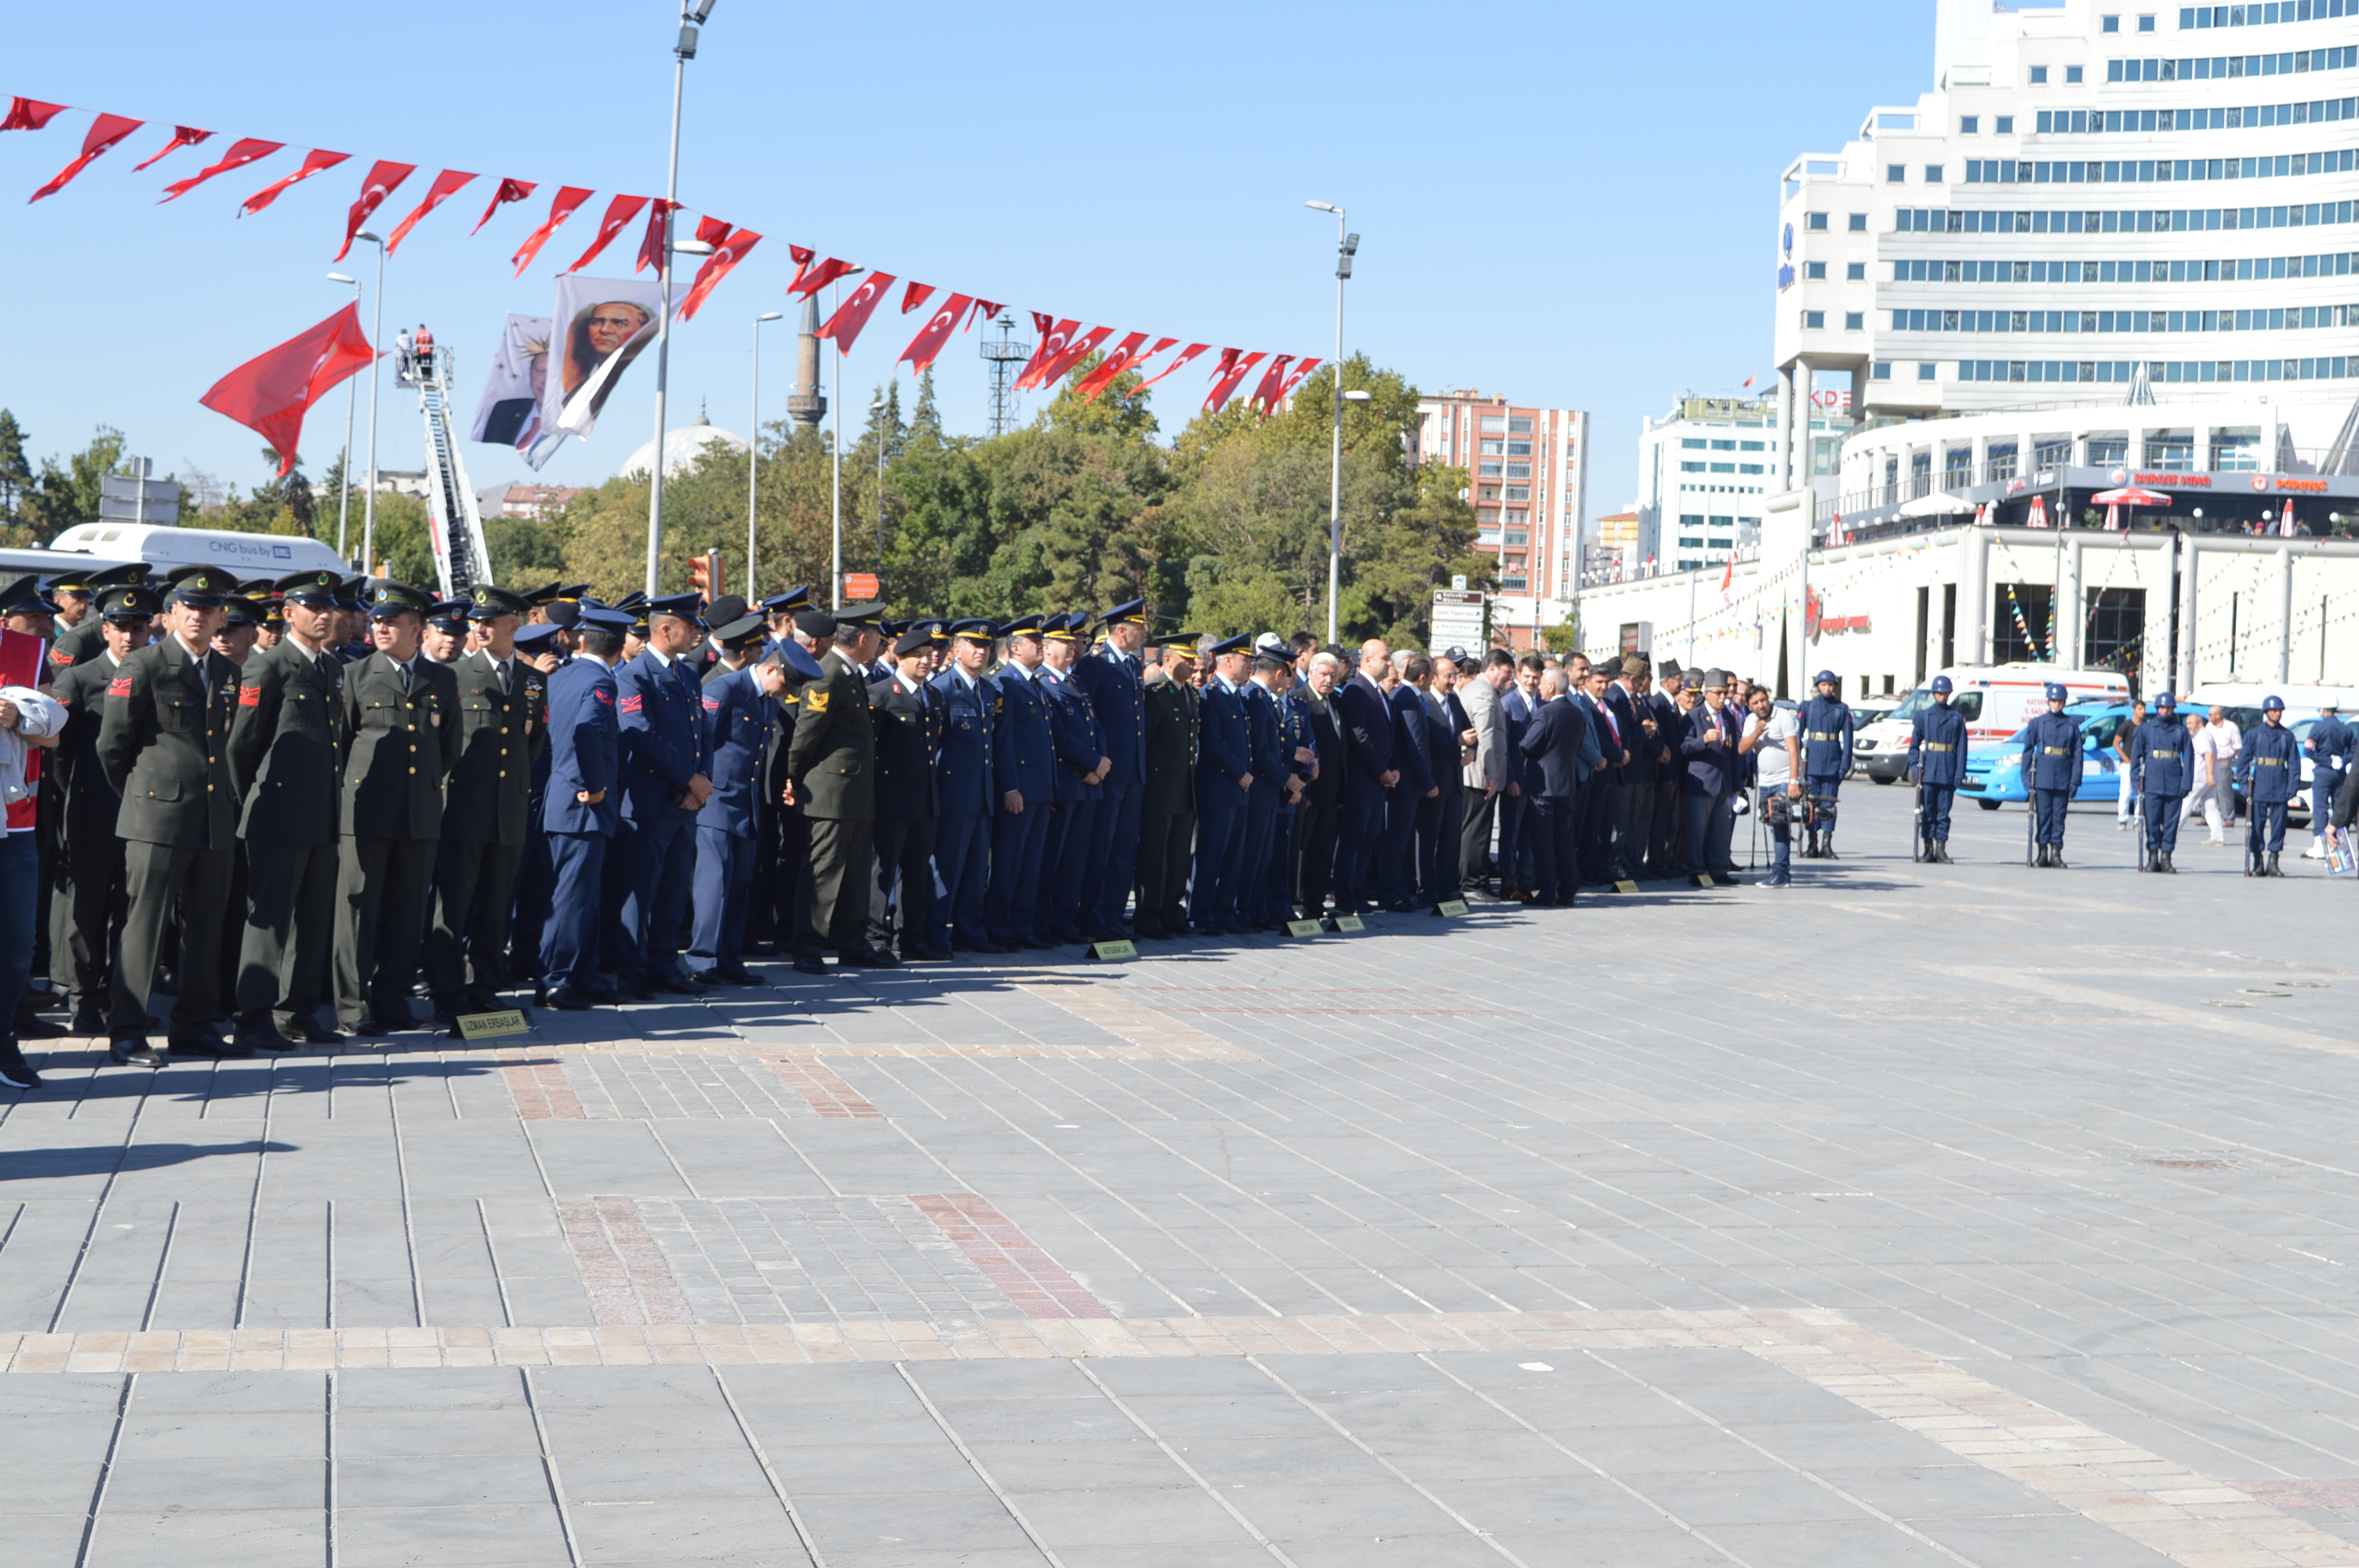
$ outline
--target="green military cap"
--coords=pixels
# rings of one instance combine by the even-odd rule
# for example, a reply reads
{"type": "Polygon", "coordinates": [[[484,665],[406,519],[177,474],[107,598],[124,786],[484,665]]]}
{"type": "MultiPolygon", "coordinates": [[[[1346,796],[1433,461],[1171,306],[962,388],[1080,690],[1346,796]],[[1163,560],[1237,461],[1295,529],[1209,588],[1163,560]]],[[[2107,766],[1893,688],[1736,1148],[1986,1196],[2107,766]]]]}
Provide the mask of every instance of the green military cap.
{"type": "MultiPolygon", "coordinates": [[[[94,595],[109,589],[146,583],[150,569],[146,562],[133,562],[82,575],[79,579],[84,586],[82,590],[94,595]]],[[[61,591],[76,591],[68,583],[66,577],[60,577],[52,584],[61,591]]]]}
{"type": "Polygon", "coordinates": [[[1203,639],[1205,634],[1191,631],[1174,631],[1152,639],[1154,645],[1165,648],[1183,648],[1192,653],[1203,639]]]}
{"type": "Polygon", "coordinates": [[[368,579],[365,574],[359,574],[339,579],[336,605],[340,608],[357,610],[364,608],[367,601],[368,579]]]}
{"type": "Polygon", "coordinates": [[[887,606],[882,602],[871,601],[843,607],[834,612],[842,624],[870,630],[877,630],[887,606]]]}
{"type": "Polygon", "coordinates": [[[711,635],[724,648],[735,649],[757,645],[768,638],[766,619],[758,612],[748,613],[713,629],[711,635]]]}
{"type": "Polygon", "coordinates": [[[225,626],[260,626],[263,622],[265,607],[263,602],[243,594],[232,594],[224,598],[225,626]]]}
{"type": "Polygon", "coordinates": [[[434,602],[422,590],[406,584],[386,580],[375,585],[368,611],[372,619],[386,619],[406,611],[413,611],[424,618],[434,602]]]}
{"type": "Polygon", "coordinates": [[[171,589],[168,597],[198,608],[219,607],[228,594],[235,591],[237,584],[234,575],[218,567],[200,565],[182,568],[168,575],[166,580],[171,589]]]}
{"type": "Polygon", "coordinates": [[[39,579],[32,576],[26,576],[0,585],[0,614],[20,613],[56,614],[59,606],[44,597],[39,579]]]}
{"type": "Polygon", "coordinates": [[[343,579],[334,572],[318,569],[307,569],[280,578],[272,585],[280,600],[322,609],[334,606],[342,593],[343,579]]]}
{"type": "Polygon", "coordinates": [[[524,597],[489,584],[478,584],[473,589],[471,608],[467,611],[469,620],[486,621],[504,615],[524,615],[530,607],[524,597]]]}
{"type": "Polygon", "coordinates": [[[97,607],[103,618],[113,621],[140,621],[152,619],[161,610],[161,598],[155,589],[143,584],[126,584],[103,589],[97,596],[97,607]]]}

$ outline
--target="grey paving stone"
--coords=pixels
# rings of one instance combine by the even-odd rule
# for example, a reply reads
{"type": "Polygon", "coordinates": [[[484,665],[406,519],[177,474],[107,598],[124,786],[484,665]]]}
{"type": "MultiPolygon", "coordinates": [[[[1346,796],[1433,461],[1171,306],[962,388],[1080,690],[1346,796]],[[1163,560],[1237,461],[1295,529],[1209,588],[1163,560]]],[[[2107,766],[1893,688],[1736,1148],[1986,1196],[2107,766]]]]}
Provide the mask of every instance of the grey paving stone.
{"type": "Polygon", "coordinates": [[[562,1460],[562,1486],[570,1503],[597,1504],[729,1498],[775,1498],[776,1493],[755,1455],[742,1445],[734,1449],[660,1450],[621,1453],[603,1451],[566,1454],[562,1460]]]}
{"type": "Polygon", "coordinates": [[[257,1508],[158,1511],[127,1503],[106,1508],[92,1532],[90,1562],[99,1568],[114,1568],[136,1563],[167,1562],[188,1568],[314,1568],[325,1558],[326,1518],[322,1509],[278,1509],[257,1508]]]}
{"type": "Polygon", "coordinates": [[[938,1433],[933,1444],[866,1444],[856,1442],[818,1446],[779,1447],[768,1450],[779,1483],[794,1497],[830,1495],[849,1496],[931,1492],[973,1494],[989,1491],[988,1486],[950,1441],[938,1433]]]}
{"type": "Polygon", "coordinates": [[[1033,1550],[1029,1538],[996,1498],[985,1495],[921,1494],[796,1498],[795,1509],[821,1549],[833,1563],[841,1553],[1033,1550]]]}
{"type": "Polygon", "coordinates": [[[592,1563],[716,1561],[746,1562],[778,1561],[783,1554],[801,1556],[785,1510],[775,1499],[701,1499],[692,1502],[593,1503],[569,1509],[569,1517],[584,1558],[592,1563]]]}
{"type": "Polygon", "coordinates": [[[535,1506],[551,1502],[546,1469],[538,1453],[459,1453],[389,1455],[338,1455],[337,1498],[339,1508],[417,1507],[448,1508],[481,1505],[535,1506]]]}
{"type": "Polygon", "coordinates": [[[1692,1472],[1678,1474],[1652,1473],[1626,1477],[1627,1484],[1649,1501],[1699,1529],[1732,1525],[1758,1525],[1854,1520],[1865,1516],[1865,1509],[1808,1476],[1788,1472],[1747,1471],[1732,1473],[1692,1472]]]}
{"type": "Polygon", "coordinates": [[[1103,1487],[1086,1492],[1059,1491],[1008,1495],[1039,1538],[1060,1553],[1068,1546],[1139,1546],[1180,1543],[1239,1544],[1251,1541],[1251,1535],[1220,1505],[1197,1488],[1148,1487],[1143,1488],[1103,1487]]]}
{"type": "Polygon", "coordinates": [[[136,1402],[121,1427],[119,1457],[125,1462],[212,1459],[230,1454],[265,1462],[283,1457],[309,1458],[321,1454],[326,1439],[326,1411],[290,1412],[231,1411],[219,1414],[151,1411],[136,1402]]]}
{"type": "Polygon", "coordinates": [[[404,1455],[476,1455],[539,1453],[539,1439],[529,1411],[518,1407],[499,1409],[340,1410],[335,1422],[334,1447],[340,1460],[353,1461],[404,1455]]]}
{"type": "Polygon", "coordinates": [[[105,1513],[173,1510],[255,1512],[277,1509],[324,1509],[327,1495],[324,1462],[316,1448],[311,1456],[247,1456],[216,1449],[212,1457],[175,1459],[118,1459],[109,1475],[105,1513]]]}
{"type": "Polygon", "coordinates": [[[341,1508],[336,1518],[336,1561],[352,1568],[554,1568],[570,1563],[561,1524],[553,1504],[533,1506],[341,1508]]]}

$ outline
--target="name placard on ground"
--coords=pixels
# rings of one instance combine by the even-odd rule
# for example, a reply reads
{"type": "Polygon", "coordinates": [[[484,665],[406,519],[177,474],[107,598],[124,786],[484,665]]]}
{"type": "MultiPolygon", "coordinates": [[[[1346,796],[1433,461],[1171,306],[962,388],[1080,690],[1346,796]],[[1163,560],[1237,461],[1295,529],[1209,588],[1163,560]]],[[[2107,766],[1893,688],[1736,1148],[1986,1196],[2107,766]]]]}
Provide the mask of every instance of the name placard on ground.
{"type": "Polygon", "coordinates": [[[1288,935],[1296,937],[1307,937],[1321,934],[1324,929],[1323,924],[1316,919],[1287,921],[1285,928],[1288,935]]]}
{"type": "Polygon", "coordinates": [[[1463,916],[1469,914],[1469,907],[1463,900],[1455,899],[1440,902],[1436,907],[1436,914],[1444,917],[1463,916]]]}
{"type": "Polygon", "coordinates": [[[1633,880],[1625,879],[1614,881],[1612,885],[1612,891],[1620,894],[1635,894],[1638,892],[1638,884],[1633,880]]]}
{"type": "Polygon", "coordinates": [[[1365,930],[1364,923],[1361,917],[1356,915],[1343,915],[1334,918],[1333,926],[1338,933],[1360,933],[1365,930]]]}
{"type": "Polygon", "coordinates": [[[509,1010],[501,1011],[460,1015],[456,1019],[461,1037],[470,1041],[528,1033],[528,1024],[520,1011],[509,1010]]]}
{"type": "Polygon", "coordinates": [[[1101,941],[1091,946],[1087,953],[1091,958],[1103,960],[1132,959],[1136,957],[1137,952],[1135,943],[1127,938],[1101,941]]]}

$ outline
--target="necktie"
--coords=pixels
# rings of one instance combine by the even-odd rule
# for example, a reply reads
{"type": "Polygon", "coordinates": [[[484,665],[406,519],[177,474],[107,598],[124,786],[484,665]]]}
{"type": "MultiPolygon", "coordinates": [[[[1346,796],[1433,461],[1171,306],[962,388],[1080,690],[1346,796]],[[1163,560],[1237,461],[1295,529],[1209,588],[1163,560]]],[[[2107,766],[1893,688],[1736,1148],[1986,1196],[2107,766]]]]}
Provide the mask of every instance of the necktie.
{"type": "Polygon", "coordinates": [[[511,661],[507,660],[495,661],[500,685],[504,696],[510,695],[511,661]]]}
{"type": "Polygon", "coordinates": [[[411,671],[409,664],[406,662],[399,662],[397,665],[399,674],[400,683],[406,694],[409,690],[411,682],[411,671]]]}

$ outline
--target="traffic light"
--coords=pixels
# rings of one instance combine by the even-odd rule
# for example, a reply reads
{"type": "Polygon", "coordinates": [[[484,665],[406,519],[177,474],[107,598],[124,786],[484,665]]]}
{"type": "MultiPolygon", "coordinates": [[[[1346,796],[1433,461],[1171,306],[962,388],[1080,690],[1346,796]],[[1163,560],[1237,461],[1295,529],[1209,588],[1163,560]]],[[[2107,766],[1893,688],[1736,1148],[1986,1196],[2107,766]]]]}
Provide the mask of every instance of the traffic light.
{"type": "Polygon", "coordinates": [[[689,566],[689,577],[690,584],[701,599],[709,602],[712,596],[711,591],[710,576],[712,563],[710,557],[699,556],[690,559],[689,566]]]}

